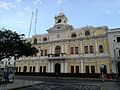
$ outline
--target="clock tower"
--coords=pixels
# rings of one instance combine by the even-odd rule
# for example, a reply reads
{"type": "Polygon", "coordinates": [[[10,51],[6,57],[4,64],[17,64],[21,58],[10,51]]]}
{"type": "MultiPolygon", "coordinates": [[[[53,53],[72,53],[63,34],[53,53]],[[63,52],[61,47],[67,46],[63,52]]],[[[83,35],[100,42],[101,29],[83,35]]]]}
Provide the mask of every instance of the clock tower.
{"type": "Polygon", "coordinates": [[[66,16],[65,17],[64,13],[61,12],[61,14],[60,12],[58,16],[55,16],[55,25],[63,24],[67,24],[68,20],[66,16]]]}

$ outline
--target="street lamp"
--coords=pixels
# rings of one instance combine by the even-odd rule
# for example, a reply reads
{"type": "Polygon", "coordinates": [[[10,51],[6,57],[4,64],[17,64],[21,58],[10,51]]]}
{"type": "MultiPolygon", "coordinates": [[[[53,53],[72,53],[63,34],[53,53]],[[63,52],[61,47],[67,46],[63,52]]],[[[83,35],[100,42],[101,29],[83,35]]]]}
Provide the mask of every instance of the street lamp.
{"type": "Polygon", "coordinates": [[[14,59],[14,69],[16,69],[16,59],[18,55],[19,54],[15,54],[14,59]]]}
{"type": "Polygon", "coordinates": [[[106,65],[102,64],[100,66],[100,71],[102,75],[101,75],[103,82],[104,80],[104,70],[105,66],[106,65]]]}
{"type": "Polygon", "coordinates": [[[104,72],[105,66],[106,65],[102,64],[99,66],[101,75],[102,80],[101,85],[101,90],[103,90],[104,77],[104,72]]]}

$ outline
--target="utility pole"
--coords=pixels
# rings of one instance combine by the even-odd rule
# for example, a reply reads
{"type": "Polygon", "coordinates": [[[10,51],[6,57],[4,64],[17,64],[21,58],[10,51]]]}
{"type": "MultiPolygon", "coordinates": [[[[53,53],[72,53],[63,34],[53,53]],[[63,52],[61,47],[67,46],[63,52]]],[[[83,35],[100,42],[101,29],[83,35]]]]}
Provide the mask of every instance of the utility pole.
{"type": "Polygon", "coordinates": [[[38,9],[36,9],[35,16],[35,25],[34,34],[36,34],[36,30],[37,20],[38,9]]]}
{"type": "Polygon", "coordinates": [[[28,38],[30,38],[30,36],[32,24],[34,12],[32,12],[31,20],[29,29],[28,38]]]}

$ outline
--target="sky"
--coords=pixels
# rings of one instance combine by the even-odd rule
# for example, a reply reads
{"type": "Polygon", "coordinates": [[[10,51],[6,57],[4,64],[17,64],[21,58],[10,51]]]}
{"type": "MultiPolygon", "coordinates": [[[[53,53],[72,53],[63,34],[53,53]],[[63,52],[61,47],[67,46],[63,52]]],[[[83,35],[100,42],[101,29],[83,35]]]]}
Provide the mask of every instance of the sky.
{"type": "Polygon", "coordinates": [[[77,28],[87,26],[85,25],[92,26],[107,26],[110,28],[120,28],[120,0],[0,0],[0,29],[5,28],[5,29],[9,29],[13,31],[15,31],[20,34],[25,34],[25,37],[29,37],[28,36],[30,25],[32,14],[32,12],[34,12],[33,21],[32,23],[30,36],[34,35],[35,23],[35,12],[37,8],[38,10],[37,16],[36,33],[39,34],[47,33],[47,31],[46,30],[53,26],[55,22],[54,21],[54,16],[59,14],[61,11],[61,1],[63,2],[62,5],[62,10],[67,17],[68,19],[69,24],[73,25],[74,28],[77,28]]]}

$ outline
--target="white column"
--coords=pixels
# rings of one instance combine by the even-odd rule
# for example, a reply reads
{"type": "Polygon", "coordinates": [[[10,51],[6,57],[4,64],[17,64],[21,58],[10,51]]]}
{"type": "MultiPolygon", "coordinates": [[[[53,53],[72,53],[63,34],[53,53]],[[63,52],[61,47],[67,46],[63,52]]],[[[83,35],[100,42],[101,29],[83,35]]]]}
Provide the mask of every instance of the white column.
{"type": "Polygon", "coordinates": [[[83,60],[81,60],[81,61],[81,73],[84,73],[83,67],[84,69],[83,60]]]}
{"type": "Polygon", "coordinates": [[[80,41],[80,53],[81,57],[83,52],[82,51],[82,41],[80,41]]]}
{"type": "Polygon", "coordinates": [[[64,45],[63,43],[61,47],[62,49],[61,53],[64,53],[64,45]]]}
{"type": "Polygon", "coordinates": [[[37,72],[39,72],[39,67],[38,62],[37,60],[36,71],[37,72]]]}
{"type": "Polygon", "coordinates": [[[63,53],[69,53],[67,52],[68,46],[67,42],[65,45],[64,43],[64,50],[65,52],[63,53]]]}
{"type": "Polygon", "coordinates": [[[63,60],[61,63],[61,72],[62,74],[64,72],[63,68],[64,70],[63,60]]]}
{"type": "Polygon", "coordinates": [[[49,51],[50,55],[52,52],[52,44],[50,44],[49,51]]]}
{"type": "Polygon", "coordinates": [[[54,69],[53,62],[51,62],[51,70],[50,70],[52,74],[54,71],[54,69]]]}
{"type": "Polygon", "coordinates": [[[52,54],[55,54],[55,46],[52,46],[52,54]]]}
{"type": "Polygon", "coordinates": [[[98,46],[96,40],[95,39],[95,44],[96,52],[96,56],[98,53],[98,46]]]}
{"type": "Polygon", "coordinates": [[[50,73],[51,72],[50,61],[48,63],[48,73],[50,73]]]}
{"type": "Polygon", "coordinates": [[[65,61],[65,73],[67,73],[67,61],[65,61]]]}

